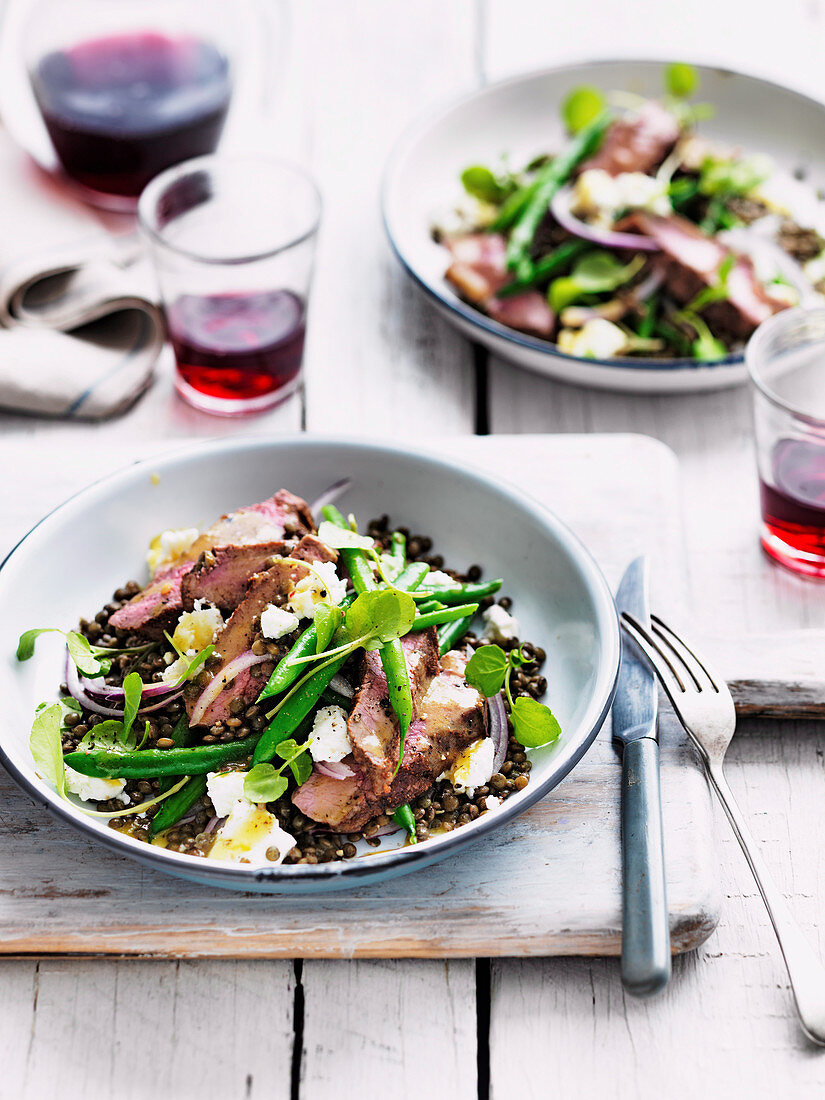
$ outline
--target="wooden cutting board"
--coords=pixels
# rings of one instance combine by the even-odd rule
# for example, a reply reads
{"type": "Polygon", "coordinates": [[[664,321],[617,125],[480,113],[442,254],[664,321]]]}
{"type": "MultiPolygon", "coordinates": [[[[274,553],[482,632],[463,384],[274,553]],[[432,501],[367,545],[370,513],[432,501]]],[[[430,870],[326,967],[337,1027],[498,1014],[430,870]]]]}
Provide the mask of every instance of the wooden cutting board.
{"type": "MultiPolygon", "coordinates": [[[[619,763],[605,728],[585,760],[543,802],[457,857],[378,886],[307,898],[283,898],[213,890],[153,872],[95,845],[41,812],[0,772],[0,953],[44,953],[240,957],[456,956],[614,954],[620,951],[619,763]]],[[[641,436],[565,436],[474,437],[452,440],[436,448],[521,481],[579,533],[599,561],[614,588],[628,560],[644,551],[652,557],[654,607],[680,621],[685,611],[686,591],[676,458],[664,445],[641,436]]],[[[709,793],[697,758],[671,713],[663,707],[661,726],[663,808],[672,939],[676,952],[695,948],[711,933],[718,919],[720,896],[709,793]]],[[[63,453],[58,464],[43,456],[15,493],[18,511],[9,517],[9,541],[49,507],[86,480],[85,470],[63,453]]],[[[784,691],[744,683],[742,699],[762,695],[773,707],[784,691]]]]}

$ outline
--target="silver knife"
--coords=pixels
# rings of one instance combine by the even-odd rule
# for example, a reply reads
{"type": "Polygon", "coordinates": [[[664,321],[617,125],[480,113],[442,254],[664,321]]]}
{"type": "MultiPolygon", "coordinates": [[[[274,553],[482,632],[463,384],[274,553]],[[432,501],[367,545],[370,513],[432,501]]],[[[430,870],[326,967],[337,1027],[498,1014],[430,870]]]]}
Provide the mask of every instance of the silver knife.
{"type": "MultiPolygon", "coordinates": [[[[622,753],[621,815],[622,839],[623,905],[621,974],[624,987],[635,996],[649,996],[665,988],[672,972],[666,891],[659,771],[659,752],[657,722],[658,689],[651,668],[638,653],[632,640],[623,635],[620,677],[612,711],[612,732],[614,743],[622,753]]],[[[627,611],[649,629],[648,578],[647,559],[641,556],[630,564],[617,590],[616,601],[619,612],[627,611]]]]}

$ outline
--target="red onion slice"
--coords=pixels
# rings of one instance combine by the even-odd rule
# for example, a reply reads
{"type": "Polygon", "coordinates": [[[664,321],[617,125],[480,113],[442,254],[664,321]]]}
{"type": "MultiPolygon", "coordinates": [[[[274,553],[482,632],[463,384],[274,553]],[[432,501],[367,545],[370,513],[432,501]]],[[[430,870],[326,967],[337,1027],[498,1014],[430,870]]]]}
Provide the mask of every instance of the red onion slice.
{"type": "Polygon", "coordinates": [[[315,770],[321,774],[333,779],[342,780],[354,776],[355,772],[347,765],[342,762],[328,762],[324,761],[320,762],[315,761],[315,770]]]}
{"type": "MultiPolygon", "coordinates": [[[[125,698],[124,689],[119,686],[109,685],[102,681],[99,682],[80,676],[80,685],[85,692],[105,703],[122,702],[125,698]]],[[[144,685],[141,698],[146,700],[163,698],[182,689],[166,682],[154,682],[144,685]]]]}
{"type": "MultiPolygon", "coordinates": [[[[108,717],[122,718],[124,713],[122,688],[119,696],[115,696],[111,699],[100,690],[97,698],[90,693],[85,686],[89,681],[85,678],[81,678],[71,657],[67,654],[65,669],[65,680],[71,696],[89,711],[108,717]],[[118,701],[122,704],[118,707],[107,706],[106,702],[118,701]]],[[[161,700],[149,706],[140,708],[137,713],[141,715],[162,709],[171,701],[181,695],[181,688],[166,692],[161,700]]]]}
{"type": "Polygon", "coordinates": [[[217,816],[213,816],[207,824],[204,830],[204,834],[210,834],[226,820],[226,818],[221,818],[217,816]]]}
{"type": "Polygon", "coordinates": [[[199,725],[208,708],[228,685],[242,672],[251,667],[273,659],[267,654],[259,656],[248,650],[230,662],[219,672],[212,679],[198,698],[190,718],[190,726],[199,725]]]}
{"type": "Polygon", "coordinates": [[[487,699],[489,727],[489,732],[494,744],[493,775],[499,771],[506,758],[509,736],[507,716],[503,693],[487,699]]]}
{"type": "Polygon", "coordinates": [[[588,225],[570,212],[571,187],[559,189],[550,205],[551,212],[561,226],[574,236],[591,241],[606,248],[631,249],[638,251],[659,251],[659,245],[651,238],[638,234],[618,232],[588,225]]]}
{"type": "Polygon", "coordinates": [[[323,507],[332,504],[342,496],[350,486],[352,482],[350,478],[343,478],[333,484],[323,491],[315,501],[310,506],[310,510],[315,517],[319,516],[323,507]]]}

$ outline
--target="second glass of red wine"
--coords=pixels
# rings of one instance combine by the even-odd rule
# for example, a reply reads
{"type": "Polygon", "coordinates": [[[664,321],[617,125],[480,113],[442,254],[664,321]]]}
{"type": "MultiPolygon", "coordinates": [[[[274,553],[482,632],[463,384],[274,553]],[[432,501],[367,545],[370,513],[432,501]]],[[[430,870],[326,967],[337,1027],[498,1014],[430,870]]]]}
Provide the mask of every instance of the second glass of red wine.
{"type": "Polygon", "coordinates": [[[825,309],[797,309],[782,311],[759,328],[747,347],[747,363],[753,388],[755,428],[762,512],[761,542],[765,551],[776,561],[800,575],[825,579],[825,309]]]}
{"type": "Polygon", "coordinates": [[[236,45],[225,0],[82,0],[76,2],[41,0],[33,5],[25,36],[28,65],[33,93],[63,172],[91,202],[114,209],[133,210],[139,195],[149,181],[167,167],[216,150],[233,96],[236,45]]]}
{"type": "Polygon", "coordinates": [[[300,386],[307,310],[321,206],[320,195],[313,181],[302,169],[272,158],[201,157],[166,171],[150,183],[139,200],[138,216],[155,264],[177,369],[176,388],[186,401],[205,412],[235,417],[265,410],[287,399],[300,386]]]}

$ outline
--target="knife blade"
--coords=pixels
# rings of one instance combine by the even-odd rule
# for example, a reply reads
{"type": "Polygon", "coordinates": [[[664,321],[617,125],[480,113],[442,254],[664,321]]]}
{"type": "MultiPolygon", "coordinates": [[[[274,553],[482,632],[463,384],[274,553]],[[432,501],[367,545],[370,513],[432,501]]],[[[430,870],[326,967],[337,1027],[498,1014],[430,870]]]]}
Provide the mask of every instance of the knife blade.
{"type": "MultiPolygon", "coordinates": [[[[649,996],[663,989],[670,979],[671,965],[659,775],[659,752],[657,722],[658,690],[653,672],[625,633],[622,639],[622,660],[617,691],[612,710],[613,739],[622,756],[621,807],[623,889],[622,953],[621,968],[623,985],[632,995],[649,996]]],[[[619,612],[627,611],[649,628],[648,565],[646,557],[638,557],[628,567],[617,590],[616,603],[619,612]]]]}

